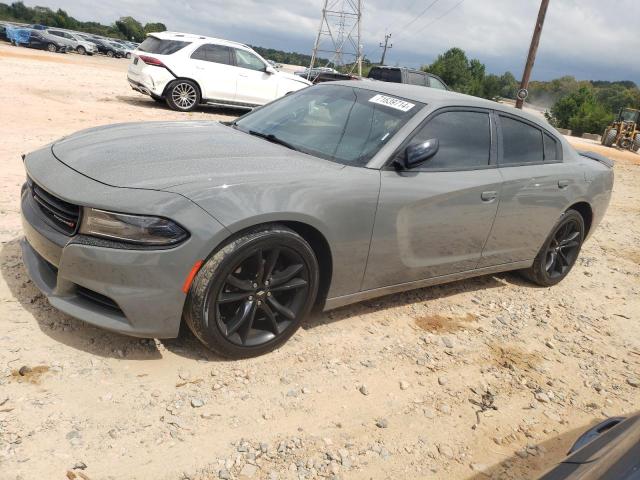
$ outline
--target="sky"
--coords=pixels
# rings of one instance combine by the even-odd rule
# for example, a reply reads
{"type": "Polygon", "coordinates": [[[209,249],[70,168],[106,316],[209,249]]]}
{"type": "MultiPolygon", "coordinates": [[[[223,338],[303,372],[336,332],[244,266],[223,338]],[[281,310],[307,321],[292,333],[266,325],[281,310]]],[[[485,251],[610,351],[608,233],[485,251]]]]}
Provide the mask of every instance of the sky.
{"type": "MultiPolygon", "coordinates": [[[[367,58],[374,62],[379,62],[382,49],[378,47],[386,33],[391,33],[393,48],[388,51],[385,63],[391,65],[419,66],[433,62],[437,55],[454,46],[464,49],[470,58],[477,58],[487,65],[487,72],[500,74],[508,70],[520,79],[540,4],[539,0],[462,0],[363,0],[362,41],[367,58]]],[[[142,22],[161,21],[172,31],[180,31],[224,38],[254,45],[304,53],[311,52],[320,21],[323,0],[163,0],[37,0],[38,5],[63,9],[79,20],[96,20],[108,25],[121,16],[132,16],[142,22]]],[[[610,4],[601,0],[551,0],[533,73],[533,79],[547,80],[565,75],[592,80],[633,80],[640,85],[640,0],[619,0],[610,4]]],[[[28,6],[37,4],[26,0],[28,6]]]]}

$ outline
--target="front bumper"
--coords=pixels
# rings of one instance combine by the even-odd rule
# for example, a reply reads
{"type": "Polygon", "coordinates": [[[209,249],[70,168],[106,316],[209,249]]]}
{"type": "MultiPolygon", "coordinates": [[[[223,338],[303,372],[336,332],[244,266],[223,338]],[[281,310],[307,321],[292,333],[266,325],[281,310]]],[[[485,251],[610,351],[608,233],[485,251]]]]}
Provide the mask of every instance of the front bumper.
{"type": "Polygon", "coordinates": [[[225,229],[199,207],[180,196],[161,192],[110,187],[88,179],[49,157],[49,175],[40,177],[40,159],[32,154],[25,160],[29,176],[42,188],[61,199],[78,204],[78,198],[70,198],[69,194],[74,190],[87,193],[91,188],[100,209],[100,198],[105,195],[114,199],[111,210],[134,211],[126,203],[133,201],[139,204],[136,213],[151,214],[143,205],[171,210],[181,210],[180,223],[191,232],[191,237],[177,247],[162,250],[131,247],[82,235],[68,236],[57,231],[42,214],[28,187],[23,187],[21,198],[22,221],[25,238],[22,242],[23,259],[29,276],[54,307],[67,314],[93,325],[124,334],[147,338],[172,338],[178,335],[186,295],[182,290],[185,279],[196,261],[206,258],[210,252],[227,234],[225,229]],[[126,197],[133,192],[138,199],[123,200],[123,191],[126,197]]]}

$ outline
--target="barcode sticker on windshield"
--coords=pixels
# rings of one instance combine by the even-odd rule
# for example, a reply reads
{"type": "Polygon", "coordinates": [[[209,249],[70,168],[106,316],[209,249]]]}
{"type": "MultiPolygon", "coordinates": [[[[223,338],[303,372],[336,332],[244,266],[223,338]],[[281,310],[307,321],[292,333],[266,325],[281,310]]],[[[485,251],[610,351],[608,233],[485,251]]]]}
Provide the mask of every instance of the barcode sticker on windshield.
{"type": "Polygon", "coordinates": [[[378,94],[368,100],[370,102],[382,105],[402,111],[407,112],[412,109],[416,105],[411,103],[392,97],[380,94],[378,94]]]}

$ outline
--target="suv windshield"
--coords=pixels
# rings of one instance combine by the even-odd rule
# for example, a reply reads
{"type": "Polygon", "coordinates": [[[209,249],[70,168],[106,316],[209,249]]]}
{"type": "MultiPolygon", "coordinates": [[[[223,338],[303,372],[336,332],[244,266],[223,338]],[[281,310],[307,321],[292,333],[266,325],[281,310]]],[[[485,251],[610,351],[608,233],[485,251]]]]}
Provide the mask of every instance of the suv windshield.
{"type": "Polygon", "coordinates": [[[191,43],[191,42],[172,40],[165,40],[157,38],[153,36],[149,36],[138,46],[138,50],[149,53],[165,55],[173,54],[191,43]]]}
{"type": "Polygon", "coordinates": [[[284,145],[290,148],[322,158],[348,165],[364,166],[424,104],[359,88],[327,84],[303,89],[244,116],[234,124],[238,129],[284,145]]]}

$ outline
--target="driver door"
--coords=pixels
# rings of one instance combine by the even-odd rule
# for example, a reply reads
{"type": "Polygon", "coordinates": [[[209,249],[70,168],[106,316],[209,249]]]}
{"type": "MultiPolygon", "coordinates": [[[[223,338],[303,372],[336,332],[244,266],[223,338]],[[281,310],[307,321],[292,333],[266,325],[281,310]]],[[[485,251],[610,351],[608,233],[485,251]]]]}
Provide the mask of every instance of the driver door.
{"type": "Polygon", "coordinates": [[[489,236],[497,211],[502,179],[496,167],[495,127],[490,110],[469,108],[451,108],[436,111],[418,128],[399,151],[403,157],[405,147],[436,138],[439,142],[439,149],[435,155],[422,164],[408,170],[399,170],[392,165],[381,170],[381,188],[370,252],[362,289],[368,290],[472,270],[476,268],[480,260],[483,248],[489,236]]]}

